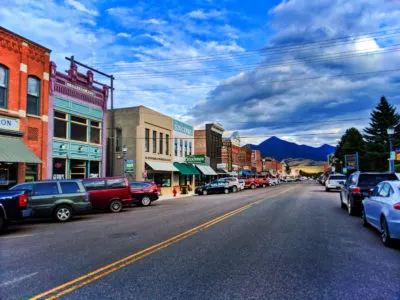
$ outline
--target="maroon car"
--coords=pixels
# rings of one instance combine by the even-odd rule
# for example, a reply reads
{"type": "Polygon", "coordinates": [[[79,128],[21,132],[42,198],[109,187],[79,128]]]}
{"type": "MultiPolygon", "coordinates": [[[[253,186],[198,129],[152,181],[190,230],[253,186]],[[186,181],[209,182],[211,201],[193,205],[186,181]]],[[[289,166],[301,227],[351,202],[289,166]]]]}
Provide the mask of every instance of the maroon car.
{"type": "Polygon", "coordinates": [[[156,201],[159,197],[160,193],[160,191],[156,184],[153,182],[142,181],[144,182],[131,182],[130,185],[132,197],[133,198],[135,203],[142,206],[150,206],[152,201],[156,201]]]}
{"type": "Polygon", "coordinates": [[[104,178],[87,178],[82,180],[85,187],[89,194],[89,199],[92,205],[92,209],[108,209],[112,212],[120,212],[124,206],[132,205],[134,199],[132,198],[131,191],[127,178],[123,177],[108,177],[104,178]]]}

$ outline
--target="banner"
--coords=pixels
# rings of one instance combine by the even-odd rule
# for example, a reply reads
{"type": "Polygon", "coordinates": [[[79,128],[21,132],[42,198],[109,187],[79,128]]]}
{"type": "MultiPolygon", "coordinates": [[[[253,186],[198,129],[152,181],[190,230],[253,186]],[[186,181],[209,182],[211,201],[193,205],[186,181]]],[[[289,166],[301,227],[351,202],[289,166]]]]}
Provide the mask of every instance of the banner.
{"type": "Polygon", "coordinates": [[[199,154],[194,155],[186,156],[186,163],[197,164],[205,164],[205,155],[199,154]]]}
{"type": "Polygon", "coordinates": [[[353,154],[345,155],[345,168],[348,170],[359,170],[358,153],[353,154]]]}

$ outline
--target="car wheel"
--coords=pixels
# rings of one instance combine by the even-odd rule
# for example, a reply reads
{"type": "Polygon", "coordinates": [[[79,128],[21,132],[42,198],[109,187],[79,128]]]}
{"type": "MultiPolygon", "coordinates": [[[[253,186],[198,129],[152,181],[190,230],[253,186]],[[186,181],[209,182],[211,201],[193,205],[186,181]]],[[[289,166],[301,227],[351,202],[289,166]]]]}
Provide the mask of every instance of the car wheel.
{"type": "Polygon", "coordinates": [[[340,198],[341,208],[344,209],[346,208],[346,205],[343,201],[342,194],[340,194],[340,198]]]}
{"type": "Polygon", "coordinates": [[[234,194],[235,193],[238,191],[238,190],[236,186],[233,186],[232,190],[234,194]]]}
{"type": "Polygon", "coordinates": [[[122,200],[112,200],[109,205],[109,210],[114,213],[122,212],[120,211],[123,209],[123,205],[121,201],[122,200]]]}
{"type": "Polygon", "coordinates": [[[325,190],[327,192],[331,191],[330,190],[330,189],[326,187],[325,190]]]}
{"type": "Polygon", "coordinates": [[[203,190],[202,194],[205,195],[209,194],[208,193],[207,190],[203,190]]]}
{"type": "Polygon", "coordinates": [[[57,221],[61,222],[65,222],[71,219],[72,215],[72,208],[66,205],[58,205],[54,211],[54,216],[57,221]]]}
{"type": "Polygon", "coordinates": [[[224,190],[224,194],[228,194],[229,193],[229,189],[225,188],[224,190]]]}
{"type": "Polygon", "coordinates": [[[361,213],[362,223],[364,227],[368,227],[369,226],[366,216],[364,206],[362,205],[361,209],[361,213]]]}
{"type": "Polygon", "coordinates": [[[354,216],[355,214],[354,209],[353,207],[350,199],[348,199],[347,204],[347,208],[349,216],[354,216]]]}
{"type": "Polygon", "coordinates": [[[381,240],[384,245],[388,247],[392,246],[393,240],[391,239],[387,223],[386,218],[383,216],[381,219],[381,240]]]}
{"type": "Polygon", "coordinates": [[[256,187],[253,183],[251,186],[251,189],[255,189],[256,187]]]}
{"type": "Polygon", "coordinates": [[[146,207],[146,206],[150,206],[151,204],[151,198],[148,196],[143,196],[141,199],[140,203],[142,207],[143,206],[146,207]]]}
{"type": "Polygon", "coordinates": [[[265,188],[266,188],[266,184],[262,184],[262,187],[265,188]]]}

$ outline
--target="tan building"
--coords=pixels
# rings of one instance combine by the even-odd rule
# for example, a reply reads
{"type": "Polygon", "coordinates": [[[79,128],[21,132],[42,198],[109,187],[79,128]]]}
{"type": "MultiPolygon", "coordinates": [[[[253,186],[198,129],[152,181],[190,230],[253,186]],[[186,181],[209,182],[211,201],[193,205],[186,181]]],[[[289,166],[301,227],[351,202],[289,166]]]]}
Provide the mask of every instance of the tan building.
{"type": "MultiPolygon", "coordinates": [[[[126,171],[126,175],[130,181],[141,181],[146,180],[153,181],[160,187],[163,194],[171,194],[173,186],[177,184],[173,182],[173,172],[178,172],[173,163],[173,149],[172,145],[173,129],[173,119],[160,113],[143,106],[124,108],[114,110],[114,125],[115,131],[114,136],[115,140],[114,143],[115,147],[112,154],[109,148],[109,159],[113,158],[113,169],[111,175],[116,176],[123,175],[124,171],[123,147],[127,150],[125,159],[131,167],[126,171]],[[133,162],[133,171],[132,168],[132,160],[133,162]]],[[[111,112],[108,115],[108,125],[111,121],[111,112]]],[[[111,139],[111,133],[109,129],[108,135],[111,139]]]]}

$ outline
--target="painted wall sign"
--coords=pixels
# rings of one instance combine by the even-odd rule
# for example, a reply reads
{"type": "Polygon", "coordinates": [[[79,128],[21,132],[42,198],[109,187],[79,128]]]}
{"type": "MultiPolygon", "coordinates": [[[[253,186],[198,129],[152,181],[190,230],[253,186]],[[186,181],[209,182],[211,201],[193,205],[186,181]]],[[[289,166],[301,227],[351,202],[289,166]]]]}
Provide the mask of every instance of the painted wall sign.
{"type": "Polygon", "coordinates": [[[67,86],[74,89],[78,90],[78,91],[86,93],[90,95],[95,95],[95,93],[85,88],[72,84],[68,82],[67,81],[66,86],[67,86]]]}
{"type": "Polygon", "coordinates": [[[0,129],[3,129],[15,131],[19,131],[20,126],[19,121],[19,119],[15,119],[3,116],[0,116],[0,129]]]}
{"type": "Polygon", "coordinates": [[[189,125],[176,120],[173,120],[173,131],[177,132],[182,133],[189,136],[193,136],[193,127],[189,125]]]}
{"type": "Polygon", "coordinates": [[[198,164],[205,164],[205,155],[199,154],[196,155],[186,156],[186,161],[187,163],[198,164]]]}

